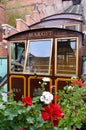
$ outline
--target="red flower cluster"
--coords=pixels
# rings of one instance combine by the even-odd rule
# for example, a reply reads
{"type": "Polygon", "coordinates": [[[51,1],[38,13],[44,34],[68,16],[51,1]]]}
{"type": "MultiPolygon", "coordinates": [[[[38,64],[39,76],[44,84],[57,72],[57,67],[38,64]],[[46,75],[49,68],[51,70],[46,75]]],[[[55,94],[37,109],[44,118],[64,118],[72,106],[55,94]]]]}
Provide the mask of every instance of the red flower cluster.
{"type": "Polygon", "coordinates": [[[74,80],[72,84],[73,86],[77,85],[83,87],[86,85],[82,82],[84,81],[79,80],[75,80],[75,82],[74,80]]]}
{"type": "Polygon", "coordinates": [[[20,128],[19,130],[24,130],[24,128],[20,128]]]}
{"type": "Polygon", "coordinates": [[[59,100],[60,99],[60,95],[56,95],[56,97],[55,95],[53,100],[56,101],[54,100],[59,100]]]}
{"type": "Polygon", "coordinates": [[[59,122],[59,117],[63,118],[64,117],[64,113],[63,112],[60,108],[60,105],[58,104],[52,104],[52,102],[49,106],[45,106],[43,111],[41,112],[42,116],[42,118],[46,121],[51,121],[55,127],[56,126],[57,126],[59,122]]]}
{"type": "Polygon", "coordinates": [[[26,97],[21,100],[27,105],[30,106],[32,106],[32,101],[31,97],[26,97]]]}

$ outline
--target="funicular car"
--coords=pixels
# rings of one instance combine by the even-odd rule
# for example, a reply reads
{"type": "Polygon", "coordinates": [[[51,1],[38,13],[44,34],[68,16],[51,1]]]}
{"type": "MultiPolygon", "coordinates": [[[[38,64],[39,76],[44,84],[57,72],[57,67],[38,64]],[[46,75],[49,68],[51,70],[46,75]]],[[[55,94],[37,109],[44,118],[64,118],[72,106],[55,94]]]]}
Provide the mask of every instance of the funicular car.
{"type": "Polygon", "coordinates": [[[58,14],[52,15],[43,19],[39,22],[32,25],[28,27],[28,30],[21,32],[18,33],[7,38],[8,44],[8,84],[9,90],[13,90],[15,94],[15,99],[17,100],[21,99],[22,96],[27,96],[27,95],[32,97],[38,93],[39,95],[40,91],[40,86],[39,82],[42,82],[43,77],[47,77],[51,79],[50,80],[45,87],[46,90],[57,92],[56,91],[63,88],[70,80],[72,76],[80,76],[84,73],[85,69],[84,70],[83,65],[82,58],[86,55],[85,46],[84,35],[82,32],[82,26],[83,20],[82,15],[77,14],[73,14],[63,13],[62,14],[58,14]],[[22,56],[23,51],[24,52],[23,61],[21,62],[19,61],[22,56]],[[54,90],[52,90],[50,86],[54,86],[54,90]]]}

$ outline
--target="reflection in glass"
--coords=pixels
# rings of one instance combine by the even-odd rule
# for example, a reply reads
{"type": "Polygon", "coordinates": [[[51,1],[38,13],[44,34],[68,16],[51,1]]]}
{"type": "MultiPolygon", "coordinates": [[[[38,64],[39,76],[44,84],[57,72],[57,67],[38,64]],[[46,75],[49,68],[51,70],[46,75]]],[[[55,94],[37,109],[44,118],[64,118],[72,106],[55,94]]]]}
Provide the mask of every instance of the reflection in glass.
{"type": "Polygon", "coordinates": [[[26,66],[26,72],[39,73],[49,73],[50,69],[49,71],[50,58],[51,46],[51,40],[42,40],[38,41],[30,41],[29,43],[28,50],[28,54],[26,66]]]}
{"type": "Polygon", "coordinates": [[[86,56],[83,56],[82,59],[82,74],[86,74],[86,56]]]}
{"type": "Polygon", "coordinates": [[[76,74],[76,39],[59,39],[57,42],[57,59],[56,66],[57,66],[56,70],[56,74],[63,75],[71,75],[72,73],[72,75],[76,74]]]}
{"type": "Polygon", "coordinates": [[[22,72],[23,70],[25,58],[24,54],[25,55],[24,51],[25,45],[25,43],[23,42],[15,42],[11,43],[11,72],[22,72]]]}

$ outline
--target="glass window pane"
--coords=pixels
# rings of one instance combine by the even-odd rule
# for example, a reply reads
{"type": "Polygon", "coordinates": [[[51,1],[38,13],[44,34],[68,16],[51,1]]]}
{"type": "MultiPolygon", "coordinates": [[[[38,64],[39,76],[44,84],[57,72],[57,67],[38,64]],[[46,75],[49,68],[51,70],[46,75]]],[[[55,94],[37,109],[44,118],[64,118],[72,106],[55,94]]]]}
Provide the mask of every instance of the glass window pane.
{"type": "Polygon", "coordinates": [[[51,45],[51,40],[41,40],[39,41],[30,41],[29,43],[28,50],[28,54],[26,66],[26,72],[37,73],[49,73],[49,69],[50,59],[51,45]]]}
{"type": "Polygon", "coordinates": [[[23,42],[15,42],[11,43],[11,72],[22,72],[24,67],[25,58],[24,54],[25,50],[24,52],[25,48],[25,43],[23,42]]]}
{"type": "Polygon", "coordinates": [[[82,74],[86,74],[86,56],[83,56],[82,59],[82,74]]]}
{"type": "Polygon", "coordinates": [[[78,29],[78,25],[68,25],[70,26],[65,26],[66,29],[74,30],[79,31],[78,29]]]}
{"type": "Polygon", "coordinates": [[[57,59],[56,66],[57,66],[56,70],[56,74],[60,75],[64,75],[64,76],[68,75],[72,75],[76,74],[76,39],[61,39],[57,40],[57,59]]]}

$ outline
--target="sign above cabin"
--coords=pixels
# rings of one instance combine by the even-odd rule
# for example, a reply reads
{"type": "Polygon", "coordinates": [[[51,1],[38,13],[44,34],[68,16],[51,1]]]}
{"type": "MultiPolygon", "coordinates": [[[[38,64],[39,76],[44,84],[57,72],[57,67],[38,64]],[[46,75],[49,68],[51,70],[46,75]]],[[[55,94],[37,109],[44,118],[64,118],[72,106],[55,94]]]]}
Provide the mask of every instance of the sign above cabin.
{"type": "Polygon", "coordinates": [[[65,29],[57,28],[46,28],[46,32],[45,29],[38,29],[30,30],[18,33],[7,38],[7,40],[13,41],[18,40],[23,40],[28,39],[26,40],[37,39],[44,39],[49,38],[58,37],[62,35],[64,37],[65,37],[67,33],[68,36],[72,36],[76,34],[76,33],[79,34],[79,32],[77,31],[73,32],[75,31],[70,30],[66,31],[65,29]]]}

